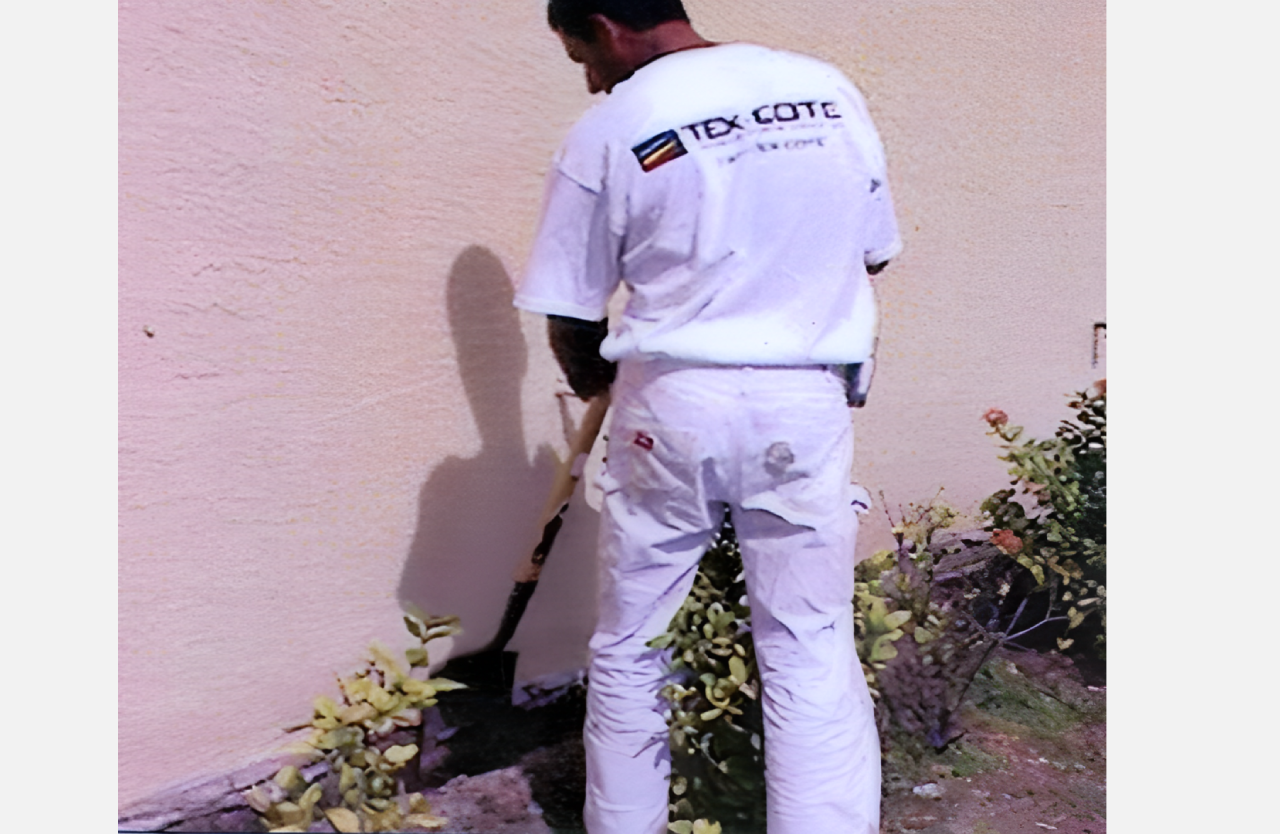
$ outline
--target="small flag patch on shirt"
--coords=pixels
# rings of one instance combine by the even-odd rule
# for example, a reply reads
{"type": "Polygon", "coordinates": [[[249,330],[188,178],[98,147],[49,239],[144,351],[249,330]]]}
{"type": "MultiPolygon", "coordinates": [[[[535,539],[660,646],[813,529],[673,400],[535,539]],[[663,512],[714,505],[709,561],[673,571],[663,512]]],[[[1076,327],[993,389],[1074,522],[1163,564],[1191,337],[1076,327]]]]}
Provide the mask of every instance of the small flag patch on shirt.
{"type": "Polygon", "coordinates": [[[669,130],[642,142],[632,148],[643,170],[647,173],[666,163],[686,154],[687,150],[681,141],[675,130],[669,130]]]}

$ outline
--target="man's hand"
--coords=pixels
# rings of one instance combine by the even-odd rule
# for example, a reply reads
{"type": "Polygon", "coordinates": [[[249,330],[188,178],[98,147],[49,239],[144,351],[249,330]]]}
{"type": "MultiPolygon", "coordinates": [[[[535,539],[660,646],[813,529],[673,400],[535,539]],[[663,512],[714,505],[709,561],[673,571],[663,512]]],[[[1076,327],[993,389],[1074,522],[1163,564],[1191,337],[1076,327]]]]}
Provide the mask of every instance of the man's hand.
{"type": "Polygon", "coordinates": [[[551,314],[548,318],[548,332],[551,348],[575,395],[586,400],[607,392],[616,375],[616,363],[605,360],[599,354],[600,345],[608,333],[608,319],[595,322],[551,314]]]}

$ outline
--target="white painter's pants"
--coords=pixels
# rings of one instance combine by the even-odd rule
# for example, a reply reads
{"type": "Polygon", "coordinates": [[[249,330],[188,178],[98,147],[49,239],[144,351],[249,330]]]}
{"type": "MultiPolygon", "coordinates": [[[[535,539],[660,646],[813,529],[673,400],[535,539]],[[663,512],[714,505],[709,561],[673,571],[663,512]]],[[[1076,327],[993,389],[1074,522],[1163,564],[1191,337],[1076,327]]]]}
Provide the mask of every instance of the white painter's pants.
{"type": "Polygon", "coordinates": [[[879,831],[880,755],[871,699],[856,656],[853,637],[853,559],[857,522],[851,503],[852,430],[841,381],[818,368],[713,368],[651,362],[622,364],[613,391],[614,412],[601,484],[603,488],[601,609],[591,648],[586,729],[587,797],[584,818],[589,834],[661,834],[666,831],[670,757],[660,689],[666,680],[666,653],[645,645],[665,630],[690,590],[699,563],[728,505],[743,557],[755,645],[762,676],[769,834],[875,834],[879,831]]]}

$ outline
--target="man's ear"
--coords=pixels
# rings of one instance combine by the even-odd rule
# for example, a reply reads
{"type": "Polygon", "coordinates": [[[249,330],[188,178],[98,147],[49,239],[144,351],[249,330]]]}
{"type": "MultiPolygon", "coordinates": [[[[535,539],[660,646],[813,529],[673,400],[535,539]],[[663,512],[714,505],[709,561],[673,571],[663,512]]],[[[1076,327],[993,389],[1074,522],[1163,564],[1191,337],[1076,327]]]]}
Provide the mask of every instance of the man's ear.
{"type": "Polygon", "coordinates": [[[622,29],[621,25],[600,13],[589,15],[588,20],[592,31],[594,43],[612,49],[616,47],[622,34],[622,29]]]}

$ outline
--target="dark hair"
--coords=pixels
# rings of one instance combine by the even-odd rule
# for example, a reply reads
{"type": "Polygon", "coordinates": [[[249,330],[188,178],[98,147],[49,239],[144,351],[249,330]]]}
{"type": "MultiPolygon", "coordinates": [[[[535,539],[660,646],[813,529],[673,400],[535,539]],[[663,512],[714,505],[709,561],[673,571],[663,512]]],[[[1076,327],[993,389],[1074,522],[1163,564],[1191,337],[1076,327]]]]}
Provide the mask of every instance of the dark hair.
{"type": "Polygon", "coordinates": [[[547,10],[548,23],[553,29],[588,42],[594,41],[594,35],[589,19],[592,14],[599,14],[635,31],[645,31],[667,21],[690,21],[681,0],[549,0],[547,10]]]}

